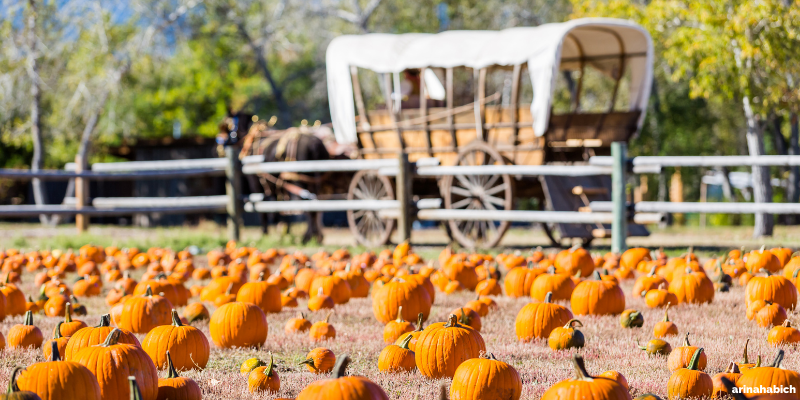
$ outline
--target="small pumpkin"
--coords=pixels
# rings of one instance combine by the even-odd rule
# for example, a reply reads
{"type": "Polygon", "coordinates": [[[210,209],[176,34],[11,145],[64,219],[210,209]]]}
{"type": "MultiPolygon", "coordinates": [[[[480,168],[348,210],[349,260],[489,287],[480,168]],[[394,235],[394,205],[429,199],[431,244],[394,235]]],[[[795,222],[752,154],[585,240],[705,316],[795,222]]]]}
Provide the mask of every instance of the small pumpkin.
{"type": "Polygon", "coordinates": [[[701,371],[699,367],[700,358],[703,353],[703,348],[697,348],[694,352],[687,367],[678,369],[674,371],[667,384],[668,398],[673,399],[696,398],[705,398],[712,396],[714,384],[711,377],[707,374],[701,371]]]}
{"type": "Polygon", "coordinates": [[[184,308],[183,315],[190,324],[199,321],[210,320],[210,314],[208,310],[203,303],[196,302],[188,305],[184,308]]]}
{"type": "Polygon", "coordinates": [[[399,345],[404,341],[406,337],[411,337],[408,346],[410,350],[414,351],[417,340],[422,332],[424,331],[423,320],[424,315],[419,312],[418,316],[416,328],[414,331],[405,333],[396,340],[394,344],[399,345]]]}
{"type": "Polygon", "coordinates": [[[677,325],[669,320],[668,312],[669,304],[668,304],[664,311],[664,319],[655,324],[654,329],[654,337],[661,338],[678,335],[679,331],[677,325]]]}
{"type": "Polygon", "coordinates": [[[280,379],[277,371],[274,367],[274,359],[272,353],[270,353],[270,359],[268,365],[258,367],[251,371],[248,377],[248,389],[251,393],[270,392],[278,392],[280,389],[280,379]]]}
{"type": "Polygon", "coordinates": [[[240,373],[245,376],[249,376],[250,372],[259,367],[267,365],[264,361],[254,357],[249,359],[245,360],[240,367],[240,373]]]}
{"type": "Polygon", "coordinates": [[[712,378],[713,388],[712,397],[714,398],[726,396],[730,396],[732,394],[728,387],[724,384],[723,379],[726,379],[735,384],[742,375],[738,367],[735,362],[730,362],[727,368],[721,373],[717,374],[712,378]]]}
{"type": "Polygon", "coordinates": [[[302,333],[307,331],[311,328],[312,324],[308,319],[307,320],[304,313],[298,313],[300,314],[296,317],[288,320],[285,326],[285,331],[287,334],[302,333]]]}
{"type": "Polygon", "coordinates": [[[158,389],[157,400],[170,400],[174,399],[187,400],[202,400],[202,392],[198,384],[193,380],[189,378],[179,376],[178,372],[174,366],[171,355],[169,350],[166,351],[167,367],[169,373],[167,378],[162,378],[158,379],[158,389]]]}
{"type": "Polygon", "coordinates": [[[644,323],[644,318],[641,312],[637,310],[631,309],[626,309],[620,316],[620,323],[621,327],[626,328],[631,328],[642,327],[644,323]]]}
{"type": "Polygon", "coordinates": [[[649,290],[645,293],[643,295],[645,302],[648,307],[653,308],[664,307],[669,304],[678,304],[678,299],[676,295],[663,288],[665,285],[661,287],[649,290]]]}
{"type": "Polygon", "coordinates": [[[172,309],[172,324],[159,326],[148,332],[142,343],[142,347],[152,360],[158,369],[172,368],[182,371],[193,369],[204,369],[210,356],[210,345],[202,331],[192,326],[183,324],[176,310],[172,309]],[[167,354],[172,354],[168,358],[167,354]]]}
{"type": "Polygon", "coordinates": [[[768,334],[767,340],[770,345],[775,346],[800,343],[800,331],[792,326],[789,320],[787,318],[782,325],[773,327],[768,334]]]}
{"type": "Polygon", "coordinates": [[[648,274],[638,278],[634,284],[632,296],[635,297],[640,297],[644,296],[643,294],[650,290],[656,289],[660,287],[668,285],[668,281],[663,277],[656,273],[658,265],[654,265],[651,269],[648,274]]]}
{"type": "Polygon", "coordinates": [[[385,347],[380,353],[378,361],[378,367],[379,371],[388,373],[401,372],[411,372],[416,368],[415,355],[414,351],[409,349],[409,342],[414,338],[409,333],[400,344],[391,344],[385,347]]]}
{"type": "Polygon", "coordinates": [[[564,380],[550,387],[542,396],[540,400],[587,399],[593,398],[612,399],[629,399],[630,395],[627,389],[620,383],[613,379],[602,377],[595,377],[590,375],[586,370],[583,357],[575,353],[572,360],[575,371],[575,378],[564,380]]]}
{"type": "Polygon", "coordinates": [[[312,350],[308,353],[305,360],[300,363],[300,365],[305,365],[310,372],[321,374],[331,372],[336,362],[336,355],[329,349],[320,347],[312,350]]]}
{"type": "Polygon", "coordinates": [[[450,400],[483,399],[497,399],[516,400],[520,399],[522,384],[518,373],[514,367],[502,361],[498,360],[490,353],[477,358],[466,360],[456,370],[450,388],[450,400]]]}
{"type": "Polygon", "coordinates": [[[346,355],[338,359],[330,379],[318,380],[305,387],[298,395],[295,400],[341,399],[346,400],[389,400],[384,390],[378,385],[366,378],[358,376],[346,376],[346,369],[350,361],[350,357],[346,355]]]}
{"type": "Polygon", "coordinates": [[[575,348],[582,348],[585,343],[585,338],[581,331],[576,329],[576,327],[583,327],[582,323],[576,319],[570,319],[563,327],[555,328],[548,337],[548,344],[551,349],[556,350],[561,350],[575,348]]]}
{"type": "Polygon", "coordinates": [[[81,329],[82,329],[88,326],[84,321],[72,319],[72,310],[71,303],[67,303],[65,310],[65,317],[63,322],[60,326],[61,334],[66,337],[72,336],[75,333],[81,329]]]}
{"type": "Polygon", "coordinates": [[[399,306],[397,314],[397,319],[386,324],[383,331],[383,339],[385,343],[390,344],[396,341],[403,334],[414,331],[415,328],[413,324],[404,320],[402,316],[402,306],[399,306]]]}
{"type": "Polygon", "coordinates": [[[324,309],[332,309],[335,307],[335,303],[331,297],[324,294],[324,290],[321,287],[317,289],[317,295],[309,298],[307,306],[310,311],[316,311],[324,309]]]}
{"type": "MultiPolygon", "coordinates": [[[[673,372],[679,369],[688,367],[690,364],[695,353],[699,348],[695,346],[691,346],[689,342],[689,333],[687,332],[685,336],[683,346],[675,348],[670,354],[667,361],[669,370],[673,372]]],[[[697,369],[704,370],[707,364],[707,359],[705,353],[701,352],[698,357],[698,362],[697,369]]]]}
{"type": "Polygon", "coordinates": [[[44,343],[42,347],[43,353],[45,359],[49,359],[52,351],[52,345],[51,343],[55,342],[58,348],[59,354],[65,354],[66,347],[68,342],[70,338],[62,336],[61,331],[61,325],[64,323],[60,321],[54,329],[53,332],[53,338],[44,343]]]}
{"type": "Polygon", "coordinates": [[[224,305],[214,311],[210,319],[209,329],[212,340],[218,347],[226,348],[237,347],[259,347],[266,341],[268,334],[268,324],[264,312],[257,306],[251,303],[233,302],[224,305]]]}
{"type": "Polygon", "coordinates": [[[672,352],[672,348],[670,344],[664,340],[658,339],[649,340],[645,347],[640,345],[637,338],[636,344],[638,348],[644,351],[651,356],[655,355],[664,356],[668,356],[672,352]]]}
{"type": "Polygon", "coordinates": [[[30,311],[26,311],[23,324],[14,325],[7,333],[7,344],[10,349],[35,348],[37,349],[41,347],[44,339],[41,331],[33,324],[33,315],[30,311]]]}
{"type": "Polygon", "coordinates": [[[329,319],[332,313],[333,312],[329,312],[326,316],[324,320],[314,323],[309,330],[309,335],[313,341],[319,341],[336,338],[336,331],[334,327],[329,323],[329,319]]]}

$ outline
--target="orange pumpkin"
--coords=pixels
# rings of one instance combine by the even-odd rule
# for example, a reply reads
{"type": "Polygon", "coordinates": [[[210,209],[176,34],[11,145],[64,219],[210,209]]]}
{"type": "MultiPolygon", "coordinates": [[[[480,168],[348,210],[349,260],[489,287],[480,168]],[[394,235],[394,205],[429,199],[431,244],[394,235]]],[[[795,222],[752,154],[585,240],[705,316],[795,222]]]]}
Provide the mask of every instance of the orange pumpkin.
{"type": "Polygon", "coordinates": [[[452,377],[460,364],[469,359],[478,357],[482,351],[485,351],[485,344],[480,334],[472,328],[459,324],[456,315],[450,314],[447,323],[435,323],[428,326],[420,335],[415,346],[415,360],[418,368],[423,376],[430,378],[452,377]]]}
{"type": "Polygon", "coordinates": [[[260,346],[266,341],[268,334],[268,326],[265,314],[259,307],[249,303],[233,302],[224,305],[213,312],[209,326],[211,338],[216,345],[223,348],[260,346]]]}
{"type": "Polygon", "coordinates": [[[416,367],[414,352],[409,349],[409,343],[414,337],[409,334],[398,344],[391,344],[383,349],[379,355],[378,364],[379,371],[388,373],[403,372],[412,372],[416,367]]]}
{"type": "Polygon", "coordinates": [[[556,301],[569,300],[576,286],[570,276],[565,274],[557,274],[555,267],[549,267],[546,273],[540,275],[535,279],[531,289],[530,295],[534,300],[543,301],[548,293],[552,293],[552,300],[556,301]]]}
{"type": "MultiPolygon", "coordinates": [[[[123,304],[119,321],[116,321],[119,328],[136,333],[146,333],[158,326],[165,325],[169,325],[171,321],[171,311],[173,307],[169,300],[163,297],[157,295],[153,295],[152,289],[148,287],[144,295],[134,296],[126,300],[123,304]]],[[[140,382],[143,386],[146,382],[140,382]]]]}
{"type": "Polygon", "coordinates": [[[306,359],[299,365],[306,365],[308,371],[318,374],[322,374],[329,373],[333,368],[336,362],[335,354],[329,349],[320,347],[312,350],[307,354],[306,359]]]}
{"type": "Polygon", "coordinates": [[[309,320],[307,320],[304,314],[300,313],[297,317],[288,320],[285,326],[285,331],[287,334],[302,333],[307,331],[311,328],[312,324],[309,320]]]}
{"type": "MultiPolygon", "coordinates": [[[[679,369],[688,367],[690,364],[695,353],[699,348],[695,346],[691,346],[688,339],[689,334],[687,331],[684,341],[683,346],[675,348],[669,355],[667,362],[669,370],[673,372],[679,369]]],[[[697,362],[698,362],[696,369],[701,371],[705,369],[707,362],[706,356],[704,352],[700,352],[697,362]]]]}
{"type": "Polygon", "coordinates": [[[703,353],[703,347],[694,351],[687,367],[675,370],[669,380],[667,386],[668,394],[670,399],[697,398],[706,398],[711,396],[713,392],[713,382],[711,377],[700,370],[699,365],[700,357],[703,353]]]}
{"type": "Polygon", "coordinates": [[[383,338],[385,343],[389,344],[394,342],[402,335],[408,332],[412,332],[415,329],[413,324],[404,320],[402,316],[402,306],[400,306],[397,315],[398,315],[397,319],[386,324],[383,331],[383,338]]]}
{"type": "Polygon", "coordinates": [[[389,399],[383,389],[378,385],[366,378],[358,376],[346,376],[346,369],[350,361],[349,356],[345,355],[337,360],[331,379],[318,380],[305,387],[297,396],[296,400],[340,399],[356,399],[385,400],[389,399]]]}
{"type": "Polygon", "coordinates": [[[548,338],[553,329],[562,326],[572,319],[573,315],[571,311],[565,307],[551,302],[553,295],[547,295],[542,303],[535,302],[525,305],[518,314],[515,321],[515,329],[518,340],[523,341],[528,341],[535,339],[548,338]]]}
{"type": "Polygon", "coordinates": [[[372,304],[373,313],[377,320],[385,324],[398,318],[398,312],[402,312],[403,319],[408,320],[414,320],[420,312],[426,321],[432,306],[431,300],[427,290],[416,281],[403,278],[394,278],[379,288],[374,292],[372,304]]]}
{"type": "Polygon", "coordinates": [[[738,367],[735,362],[730,362],[727,368],[721,373],[715,375],[712,379],[713,388],[712,397],[715,398],[726,396],[730,396],[732,393],[728,389],[727,385],[724,384],[723,379],[726,379],[734,385],[742,375],[738,367]]]}
{"type": "Polygon", "coordinates": [[[169,373],[167,378],[158,378],[158,387],[157,400],[169,400],[173,399],[188,400],[202,400],[202,392],[199,386],[194,380],[179,376],[178,372],[172,362],[172,358],[169,350],[166,351],[167,367],[169,373]]]}
{"type": "Polygon", "coordinates": [[[747,283],[746,290],[746,302],[749,303],[756,300],[762,300],[777,303],[787,310],[794,310],[797,303],[797,289],[793,283],[788,279],[780,275],[771,275],[767,274],[766,276],[755,276],[747,283]]]}
{"type": "Polygon", "coordinates": [[[23,324],[14,325],[7,333],[7,344],[10,349],[40,348],[43,342],[43,336],[39,328],[34,325],[33,320],[33,315],[30,311],[26,312],[23,324]]]}
{"type": "Polygon", "coordinates": [[[470,359],[462,363],[456,370],[450,388],[450,399],[499,399],[518,400],[521,395],[522,384],[518,373],[514,367],[502,361],[498,360],[490,353],[477,358],[470,359]]]}
{"type": "Polygon", "coordinates": [[[210,348],[207,338],[199,329],[182,323],[177,311],[172,309],[172,324],[159,326],[149,331],[142,343],[142,347],[159,370],[166,367],[178,369],[180,371],[205,368],[210,354],[210,348]],[[171,359],[168,360],[166,354],[172,354],[171,359]]]}
{"type": "Polygon", "coordinates": [[[48,361],[36,363],[28,367],[18,376],[16,383],[20,390],[33,392],[43,400],[82,399],[87,400],[102,400],[101,393],[97,378],[90,370],[78,363],[70,361],[61,361],[56,342],[51,342],[51,355],[48,361]]]}
{"type": "Polygon", "coordinates": [[[312,341],[320,341],[330,339],[335,339],[336,335],[336,331],[334,327],[329,323],[329,319],[332,313],[333,312],[329,312],[326,316],[324,320],[314,323],[309,330],[309,335],[312,341]]]}
{"type": "Polygon", "coordinates": [[[761,387],[782,387],[787,388],[792,387],[794,397],[800,392],[800,374],[794,371],[782,368],[782,362],[785,354],[783,350],[779,350],[778,354],[770,366],[755,367],[743,372],[742,375],[736,383],[736,386],[740,388],[748,387],[752,388],[761,387]]]}
{"type": "MultiPolygon", "coordinates": [[[[110,325],[111,318],[109,314],[104,314],[101,318],[99,325],[94,327],[87,327],[80,330],[70,337],[63,354],[65,359],[72,360],[77,352],[86,347],[94,346],[103,343],[107,337],[114,329],[110,325]]],[[[141,347],[140,343],[133,333],[120,329],[121,333],[118,342],[129,344],[141,347]]]]}
{"type": "Polygon", "coordinates": [[[261,275],[258,281],[245,283],[239,290],[236,296],[236,301],[241,302],[246,302],[254,304],[258,306],[266,313],[276,313],[280,312],[282,308],[281,295],[281,289],[276,285],[263,281],[263,275],[261,275]]]}
{"type": "Polygon", "coordinates": [[[630,395],[627,389],[616,380],[609,378],[591,376],[586,370],[583,358],[576,353],[573,357],[573,363],[576,375],[574,379],[568,379],[560,382],[550,387],[543,395],[541,400],[555,400],[593,398],[614,399],[629,399],[630,395]]]}
{"type": "Polygon", "coordinates": [[[570,319],[564,326],[553,329],[548,338],[548,346],[554,350],[561,350],[575,348],[582,348],[585,343],[585,338],[581,331],[574,328],[579,327],[583,327],[582,322],[576,319],[570,319]]]}
{"type": "Polygon", "coordinates": [[[595,271],[593,279],[581,282],[574,290],[571,297],[571,306],[572,312],[576,315],[613,315],[620,314],[625,308],[625,298],[622,290],[617,283],[602,278],[598,271],[595,271]]]}
{"type": "Polygon", "coordinates": [[[768,334],[767,340],[769,344],[775,347],[788,344],[795,344],[800,343],[800,331],[792,326],[789,320],[787,318],[782,325],[773,327],[768,334]]]}
{"type": "Polygon", "coordinates": [[[530,296],[531,291],[536,278],[540,275],[546,272],[546,268],[535,267],[534,269],[533,262],[529,262],[527,268],[521,267],[513,268],[506,274],[504,282],[504,290],[507,296],[514,298],[526,296],[530,296]]]}
{"type": "Polygon", "coordinates": [[[251,393],[270,392],[278,392],[280,389],[280,379],[276,368],[274,368],[274,361],[272,353],[270,353],[270,362],[265,366],[261,366],[254,369],[248,376],[248,389],[251,393]]]}
{"type": "Polygon", "coordinates": [[[661,338],[678,335],[679,331],[677,325],[670,321],[668,315],[669,303],[664,311],[664,319],[655,324],[654,329],[653,328],[655,338],[661,338]]]}
{"type": "Polygon", "coordinates": [[[709,303],[713,301],[715,292],[713,283],[705,273],[693,271],[690,267],[686,267],[683,275],[679,277],[675,277],[669,284],[669,291],[675,294],[679,303],[690,303],[694,304],[709,303]]]}

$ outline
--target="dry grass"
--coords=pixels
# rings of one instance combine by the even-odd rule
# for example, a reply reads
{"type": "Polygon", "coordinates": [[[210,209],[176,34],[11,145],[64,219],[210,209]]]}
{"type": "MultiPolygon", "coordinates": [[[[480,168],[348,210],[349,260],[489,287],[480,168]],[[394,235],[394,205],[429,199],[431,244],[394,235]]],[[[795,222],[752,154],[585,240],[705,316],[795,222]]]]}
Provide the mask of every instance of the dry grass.
{"type": "MultiPolygon", "coordinates": [[[[199,382],[206,398],[229,399],[270,399],[276,397],[294,397],[310,382],[321,378],[298,366],[308,351],[317,346],[329,347],[337,355],[349,354],[353,361],[348,372],[368,377],[382,386],[392,399],[411,399],[419,393],[420,399],[435,399],[442,381],[428,380],[417,373],[402,375],[384,375],[377,371],[377,357],[384,345],[382,338],[382,325],[373,317],[370,299],[355,299],[345,305],[337,307],[331,321],[337,330],[337,340],[314,344],[306,335],[291,336],[284,333],[284,323],[305,307],[305,301],[297,309],[284,309],[282,313],[268,315],[270,334],[262,349],[221,350],[212,345],[211,359],[205,371],[183,373],[199,382]],[[281,391],[276,395],[252,395],[247,392],[246,378],[238,374],[239,365],[249,357],[267,358],[267,351],[275,354],[281,381],[281,391]]],[[[629,297],[633,282],[624,282],[623,287],[627,295],[627,306],[645,311],[645,328],[626,330],[620,328],[617,317],[582,317],[587,346],[579,352],[584,355],[590,372],[596,374],[612,368],[627,376],[633,397],[648,391],[664,397],[669,376],[665,358],[650,358],[633,344],[635,339],[645,342],[651,338],[653,325],[662,318],[662,311],[647,309],[642,300],[629,297]]],[[[717,293],[713,304],[700,306],[682,305],[670,310],[670,316],[682,332],[690,331],[692,344],[704,347],[709,361],[706,372],[712,375],[722,371],[729,361],[741,359],[741,351],[746,339],[751,337],[750,356],[754,360],[759,353],[770,361],[777,350],[767,347],[766,330],[745,319],[743,288],[734,287],[730,293],[717,293]]],[[[519,343],[514,334],[514,322],[517,312],[530,299],[513,299],[502,297],[495,299],[500,306],[483,319],[483,335],[489,352],[512,365],[519,371],[523,384],[522,399],[538,399],[549,386],[573,375],[568,352],[552,352],[544,342],[519,343]]],[[[4,388],[12,367],[29,364],[43,360],[40,350],[6,350],[0,352],[0,388],[4,388]]],[[[444,321],[446,312],[462,305],[474,297],[470,292],[448,296],[438,293],[430,321],[444,321]]],[[[102,297],[84,300],[90,315],[82,318],[90,325],[96,324],[100,315],[108,310],[102,297]]],[[[59,319],[36,315],[35,321],[47,339],[59,319]]],[[[800,355],[793,349],[788,351],[785,366],[795,370],[800,369],[800,355]]],[[[0,332],[6,334],[11,326],[21,322],[22,317],[13,317],[0,323],[0,332]]],[[[32,286],[32,274],[25,274],[22,287],[26,294],[35,292],[32,286]]],[[[682,337],[674,337],[667,340],[675,347],[681,345],[682,337]]],[[[322,312],[308,317],[313,321],[323,318],[322,312]]],[[[208,335],[208,326],[204,323],[196,325],[208,335]]],[[[790,320],[797,321],[797,314],[792,314],[790,320]]]]}

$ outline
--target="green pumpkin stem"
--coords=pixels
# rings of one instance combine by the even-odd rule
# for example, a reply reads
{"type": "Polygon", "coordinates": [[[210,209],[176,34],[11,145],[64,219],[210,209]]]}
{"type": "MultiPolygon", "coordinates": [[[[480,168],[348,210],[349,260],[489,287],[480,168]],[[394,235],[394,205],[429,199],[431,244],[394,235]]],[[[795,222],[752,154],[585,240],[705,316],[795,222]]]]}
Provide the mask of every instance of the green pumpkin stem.
{"type": "Polygon", "coordinates": [[[687,332],[684,339],[684,343],[683,346],[687,347],[691,346],[689,340],[689,332],[687,332]]]}
{"type": "Polygon", "coordinates": [[[599,270],[595,270],[592,276],[594,280],[602,280],[602,278],[601,274],[599,270]]]}
{"type": "Polygon", "coordinates": [[[51,341],[51,356],[49,361],[60,361],[61,359],[60,352],[59,354],[58,346],[56,341],[51,341]]]}
{"type": "MultiPolygon", "coordinates": [[[[143,295],[147,297],[151,297],[153,296],[153,292],[151,286],[149,285],[147,285],[145,295],[143,295]]],[[[135,380],[134,383],[135,385],[135,380]]]]}
{"type": "Polygon", "coordinates": [[[647,276],[650,277],[652,277],[656,275],[657,265],[654,265],[649,272],[647,276]]]}
{"type": "Polygon", "coordinates": [[[468,316],[466,314],[463,307],[461,308],[460,309],[461,315],[459,318],[459,323],[466,325],[469,325],[471,321],[471,318],[468,316]]]}
{"type": "Polygon", "coordinates": [[[699,363],[700,357],[704,350],[703,348],[698,348],[694,353],[687,368],[687,369],[692,370],[698,370],[699,363]]]}
{"type": "Polygon", "coordinates": [[[671,305],[671,304],[669,301],[665,308],[664,313],[664,317],[663,322],[669,322],[668,310],[671,305]]]}
{"type": "Polygon", "coordinates": [[[14,392],[15,393],[20,391],[17,385],[16,378],[18,372],[25,369],[21,367],[16,367],[12,372],[9,382],[7,393],[7,398],[10,399],[15,398],[12,396],[14,392]]]}
{"type": "Polygon", "coordinates": [[[317,368],[314,363],[314,359],[313,358],[309,358],[299,363],[299,365],[307,365],[314,369],[315,370],[317,370],[317,368]]]}
{"type": "Polygon", "coordinates": [[[749,339],[748,337],[744,346],[743,355],[743,359],[742,364],[749,364],[748,353],[748,349],[749,339]]]}
{"type": "Polygon", "coordinates": [[[53,337],[54,341],[56,339],[62,338],[63,337],[61,333],[61,327],[64,322],[60,320],[54,330],[53,337]]]}
{"type": "Polygon", "coordinates": [[[33,326],[34,325],[33,320],[33,315],[32,311],[27,311],[25,314],[25,316],[23,325],[29,326],[33,326]]]}
{"type": "Polygon", "coordinates": [[[638,337],[635,341],[635,342],[637,346],[640,350],[647,350],[647,347],[645,346],[641,346],[639,342],[638,337]]]}
{"type": "Polygon", "coordinates": [[[448,320],[447,322],[444,326],[445,328],[456,327],[460,327],[459,323],[458,322],[458,318],[455,314],[451,314],[448,316],[448,320]]]}
{"type": "Polygon", "coordinates": [[[577,326],[578,327],[583,327],[583,326],[582,322],[576,319],[570,319],[566,324],[564,327],[566,329],[573,329],[577,326]]]}
{"type": "Polygon", "coordinates": [[[544,303],[551,303],[552,301],[553,294],[552,292],[548,292],[545,297],[544,299],[544,303]]]}
{"type": "Polygon", "coordinates": [[[345,355],[339,358],[338,358],[332,372],[331,377],[335,379],[341,378],[346,376],[346,370],[351,360],[350,359],[349,355],[345,355]]]}
{"type": "Polygon", "coordinates": [[[273,376],[274,360],[273,355],[270,351],[269,356],[270,354],[270,360],[266,368],[265,369],[264,374],[269,377],[273,376]]]}
{"type": "Polygon", "coordinates": [[[172,325],[176,327],[180,327],[183,326],[183,323],[182,323],[179,315],[178,314],[177,310],[173,309],[172,310],[172,325]]]}
{"type": "Polygon", "coordinates": [[[129,389],[130,395],[129,399],[132,400],[142,400],[142,397],[138,384],[137,384],[135,376],[130,376],[128,377],[129,383],[129,389]]]}
{"type": "Polygon", "coordinates": [[[587,381],[593,381],[593,377],[587,372],[584,361],[583,357],[577,354],[573,355],[573,364],[575,371],[576,376],[576,380],[587,381]]]}
{"type": "Polygon", "coordinates": [[[110,325],[111,319],[110,314],[105,314],[101,316],[99,325],[95,326],[98,327],[110,327],[110,325]]]}
{"type": "Polygon", "coordinates": [[[65,317],[64,322],[68,323],[73,322],[72,320],[71,313],[72,309],[71,304],[70,302],[67,302],[65,308],[65,317]]]}
{"type": "Polygon", "coordinates": [[[400,344],[400,348],[408,350],[409,349],[409,344],[413,337],[410,333],[408,333],[400,344]]]}
{"type": "Polygon", "coordinates": [[[798,277],[798,273],[800,273],[800,268],[796,268],[793,273],[792,276],[793,279],[796,279],[798,277]]]}
{"type": "Polygon", "coordinates": [[[120,336],[122,333],[121,329],[116,328],[110,332],[103,343],[99,346],[106,347],[112,346],[118,344],[120,336]]]}
{"type": "Polygon", "coordinates": [[[177,371],[174,366],[169,350],[167,350],[166,353],[168,369],[169,373],[168,378],[172,379],[180,377],[177,371]]]}
{"type": "Polygon", "coordinates": [[[785,354],[784,350],[779,350],[773,362],[770,366],[774,368],[781,368],[781,365],[785,354]]]}
{"type": "Polygon", "coordinates": [[[424,314],[420,312],[419,314],[418,312],[417,325],[416,331],[421,332],[423,329],[424,318],[424,314]]]}

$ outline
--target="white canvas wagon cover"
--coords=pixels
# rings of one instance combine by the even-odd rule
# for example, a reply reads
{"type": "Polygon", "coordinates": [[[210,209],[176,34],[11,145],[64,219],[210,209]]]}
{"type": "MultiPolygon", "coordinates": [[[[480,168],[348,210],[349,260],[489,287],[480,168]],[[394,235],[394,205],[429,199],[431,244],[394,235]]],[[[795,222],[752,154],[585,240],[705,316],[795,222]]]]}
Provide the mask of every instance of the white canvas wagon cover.
{"type": "Polygon", "coordinates": [[[527,63],[534,94],[531,106],[534,132],[541,137],[547,128],[555,82],[559,69],[577,69],[581,58],[586,59],[590,65],[613,77],[618,71],[618,55],[625,54],[626,65],[630,70],[629,100],[631,110],[640,110],[639,129],[642,124],[651,88],[653,55],[652,41],[648,32],[638,25],[626,20],[602,18],[586,18],[532,27],[519,27],[496,31],[448,31],[436,34],[384,34],[348,35],[337,37],[329,45],[326,52],[328,94],[335,137],[339,143],[356,143],[356,131],[353,86],[350,71],[351,66],[367,69],[380,73],[399,73],[406,69],[466,67],[478,69],[495,65],[508,66],[527,63]]]}

